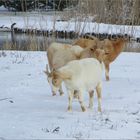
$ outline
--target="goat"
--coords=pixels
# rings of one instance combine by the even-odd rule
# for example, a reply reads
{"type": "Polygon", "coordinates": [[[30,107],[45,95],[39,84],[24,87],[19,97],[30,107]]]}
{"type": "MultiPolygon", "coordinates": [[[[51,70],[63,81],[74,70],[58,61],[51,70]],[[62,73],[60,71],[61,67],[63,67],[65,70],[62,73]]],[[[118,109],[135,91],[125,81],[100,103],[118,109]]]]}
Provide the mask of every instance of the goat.
{"type": "MultiPolygon", "coordinates": [[[[79,46],[73,45],[75,46],[73,46],[69,44],[53,43],[49,46],[49,47],[47,51],[48,63],[49,63],[50,71],[54,70],[52,69],[57,69],[63,66],[68,62],[72,60],[75,60],[79,58],[80,56],[81,51],[83,51],[83,49],[79,46]]],[[[47,78],[49,83],[51,83],[51,78],[52,80],[51,76],[52,78],[51,74],[48,69],[48,65],[46,68],[47,71],[45,72],[48,76],[48,78],[47,78]]],[[[60,95],[63,95],[62,86],[60,86],[59,93],[60,91],[60,95]]],[[[54,93],[53,91],[53,96],[56,95],[55,91],[54,93]]]]}
{"type": "Polygon", "coordinates": [[[80,46],[76,45],[73,46],[69,44],[66,44],[58,43],[55,42],[51,44],[47,50],[47,55],[50,68],[50,70],[54,69],[54,68],[56,69],[64,65],[66,65],[64,64],[70,60],[73,60],[77,58],[80,54],[80,53],[83,49],[80,46]],[[58,60],[60,62],[62,63],[60,64],[59,62],[59,65],[57,65],[58,60]]]}
{"type": "Polygon", "coordinates": [[[87,49],[84,53],[87,51],[89,52],[85,54],[87,55],[88,53],[90,56],[87,57],[92,57],[92,55],[89,54],[94,54],[93,57],[96,55],[92,52],[95,52],[96,49],[99,48],[103,50],[104,50],[104,51],[103,55],[100,55],[99,61],[103,61],[105,66],[105,72],[106,80],[109,81],[110,77],[109,79],[109,75],[110,63],[111,63],[117,58],[119,54],[123,51],[124,45],[126,42],[126,40],[124,39],[118,38],[117,40],[113,40],[105,39],[102,41],[101,41],[98,39],[94,37],[92,38],[95,40],[81,38],[81,39],[75,41],[74,44],[77,45],[81,46],[81,47],[86,49],[87,47],[87,49]]]}
{"type": "Polygon", "coordinates": [[[109,77],[110,64],[114,61],[123,50],[125,45],[127,41],[127,40],[120,38],[116,39],[118,40],[112,40],[106,39],[102,41],[99,42],[99,46],[102,50],[103,48],[105,52],[104,58],[103,56],[103,60],[105,67],[105,71],[106,79],[108,82],[110,78],[109,77]]]}
{"type": "Polygon", "coordinates": [[[89,108],[92,109],[93,105],[93,100],[94,88],[96,88],[97,95],[98,99],[98,111],[102,112],[101,111],[101,99],[102,81],[102,68],[101,64],[97,59],[93,58],[86,58],[79,60],[75,60],[71,61],[64,66],[58,69],[51,72],[52,78],[52,88],[55,93],[59,88],[62,82],[63,81],[64,81],[68,94],[69,98],[68,111],[72,111],[72,100],[74,95],[74,91],[77,91],[79,103],[80,103],[82,111],[86,111],[86,108],[83,101],[83,92],[87,91],[88,93],[89,91],[89,108]]]}

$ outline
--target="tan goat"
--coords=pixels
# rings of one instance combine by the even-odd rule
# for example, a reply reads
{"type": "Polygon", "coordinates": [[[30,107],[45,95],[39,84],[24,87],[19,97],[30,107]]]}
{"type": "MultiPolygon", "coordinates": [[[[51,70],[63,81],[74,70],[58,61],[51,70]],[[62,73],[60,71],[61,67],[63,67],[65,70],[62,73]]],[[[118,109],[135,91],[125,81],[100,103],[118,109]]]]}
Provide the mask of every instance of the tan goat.
{"type": "MultiPolygon", "coordinates": [[[[93,54],[94,51],[95,53],[96,48],[99,48],[104,50],[105,51],[105,55],[103,52],[103,57],[101,54],[99,59],[103,61],[104,63],[106,72],[105,73],[107,82],[109,79],[109,71],[110,63],[113,62],[122,51],[125,45],[126,41],[127,40],[119,38],[115,40],[104,39],[103,41],[98,40],[100,39],[93,38],[93,40],[89,39],[80,38],[82,39],[80,39],[75,41],[74,44],[74,45],[78,45],[84,48],[87,48],[85,47],[89,48],[87,49],[89,53],[87,54],[93,54]],[[89,47],[87,46],[91,46],[89,47]]],[[[86,57],[92,57],[90,56],[92,55],[88,56],[86,57]]]]}
{"type": "MultiPolygon", "coordinates": [[[[73,46],[69,44],[53,43],[49,46],[49,47],[47,51],[48,63],[49,63],[50,71],[54,70],[52,69],[57,69],[63,66],[69,62],[70,61],[74,60],[79,59],[81,51],[83,51],[83,49],[79,46],[73,45],[75,46],[73,46]]],[[[49,83],[51,83],[52,76],[49,71],[47,65],[47,69],[46,74],[48,75],[48,79],[47,77],[49,83]]],[[[60,95],[64,95],[63,94],[62,86],[61,85],[59,90],[60,94],[60,95]]],[[[57,94],[53,92],[53,96],[57,94]]]]}

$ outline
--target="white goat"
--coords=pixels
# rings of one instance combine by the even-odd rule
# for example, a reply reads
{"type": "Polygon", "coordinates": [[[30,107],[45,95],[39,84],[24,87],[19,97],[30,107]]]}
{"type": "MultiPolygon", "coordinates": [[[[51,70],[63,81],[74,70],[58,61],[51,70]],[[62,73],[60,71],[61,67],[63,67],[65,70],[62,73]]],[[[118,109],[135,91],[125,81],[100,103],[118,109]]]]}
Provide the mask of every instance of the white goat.
{"type": "Polygon", "coordinates": [[[72,109],[72,100],[74,95],[74,91],[77,91],[78,95],[78,99],[81,106],[82,111],[86,111],[86,108],[83,102],[83,92],[87,91],[88,93],[89,91],[89,108],[92,108],[93,106],[93,97],[94,89],[96,88],[97,95],[98,99],[98,111],[102,112],[101,111],[101,98],[102,80],[102,65],[97,59],[91,58],[83,58],[85,59],[78,60],[74,60],[68,63],[64,66],[56,70],[55,70],[51,73],[52,77],[52,81],[53,91],[56,92],[59,88],[63,80],[64,82],[69,96],[69,100],[68,111],[71,111],[72,109]]]}

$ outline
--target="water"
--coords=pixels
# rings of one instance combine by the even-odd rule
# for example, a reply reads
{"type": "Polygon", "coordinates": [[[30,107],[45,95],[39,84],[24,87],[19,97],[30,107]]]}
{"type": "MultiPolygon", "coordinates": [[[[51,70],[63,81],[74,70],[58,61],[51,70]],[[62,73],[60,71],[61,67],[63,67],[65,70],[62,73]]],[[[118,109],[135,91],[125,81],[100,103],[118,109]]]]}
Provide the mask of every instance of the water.
{"type": "MultiPolygon", "coordinates": [[[[5,49],[11,50],[9,49],[20,50],[27,50],[38,51],[42,51],[46,50],[49,44],[54,41],[62,43],[71,43],[75,40],[69,39],[53,39],[55,38],[39,35],[30,35],[22,33],[18,34],[14,34],[14,35],[12,38],[11,32],[0,32],[0,49],[6,50],[5,49]]],[[[133,42],[129,42],[127,46],[125,47],[124,51],[136,52],[140,52],[140,43],[138,43],[134,41],[133,42]]]]}
{"type": "Polygon", "coordinates": [[[21,33],[12,35],[11,32],[0,32],[0,49],[8,49],[25,50],[46,50],[46,49],[50,43],[51,42],[55,41],[63,43],[70,43],[74,40],[66,39],[54,39],[54,38],[41,35],[32,35],[21,33]]]}
{"type": "Polygon", "coordinates": [[[32,47],[32,48],[33,49],[42,50],[45,49],[46,44],[47,40],[47,38],[42,36],[29,35],[25,34],[16,34],[13,36],[12,37],[11,32],[0,32],[0,49],[6,49],[6,48],[10,49],[25,50],[26,50],[32,47]],[[35,47],[34,49],[33,47],[35,47]]]}

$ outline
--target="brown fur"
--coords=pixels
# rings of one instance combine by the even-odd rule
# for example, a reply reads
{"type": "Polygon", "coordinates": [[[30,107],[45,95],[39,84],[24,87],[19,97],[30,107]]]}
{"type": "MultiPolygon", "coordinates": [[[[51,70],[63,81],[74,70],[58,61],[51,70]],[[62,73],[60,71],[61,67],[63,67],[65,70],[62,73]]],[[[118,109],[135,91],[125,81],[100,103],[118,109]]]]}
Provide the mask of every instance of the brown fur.
{"type": "Polygon", "coordinates": [[[110,40],[106,39],[105,41],[104,39],[103,48],[105,51],[105,55],[103,59],[104,64],[105,64],[106,74],[106,78],[107,82],[109,80],[109,76],[110,64],[111,63],[116,59],[121,52],[122,52],[126,42],[124,39],[110,40]]]}
{"type": "Polygon", "coordinates": [[[113,40],[105,39],[102,41],[101,41],[97,39],[93,40],[81,38],[81,39],[75,41],[75,44],[80,46],[86,49],[82,52],[81,57],[82,58],[89,57],[93,57],[97,58],[100,62],[103,61],[105,65],[106,73],[106,80],[109,80],[109,67],[110,63],[114,61],[121,52],[122,52],[125,45],[126,41],[125,39],[120,38],[116,40],[113,40]],[[97,48],[99,48],[105,51],[104,52],[104,53],[99,50],[96,51],[97,48]]]}
{"type": "Polygon", "coordinates": [[[106,57],[105,56],[104,61],[109,61],[110,63],[114,61],[121,52],[123,51],[124,45],[126,42],[125,40],[121,39],[114,40],[110,40],[106,39],[104,44],[103,47],[104,51],[105,49],[106,57]]]}

